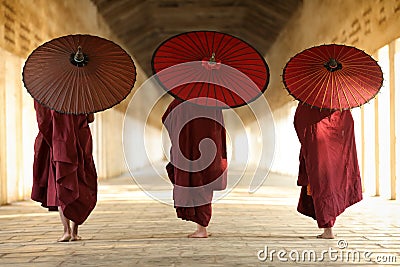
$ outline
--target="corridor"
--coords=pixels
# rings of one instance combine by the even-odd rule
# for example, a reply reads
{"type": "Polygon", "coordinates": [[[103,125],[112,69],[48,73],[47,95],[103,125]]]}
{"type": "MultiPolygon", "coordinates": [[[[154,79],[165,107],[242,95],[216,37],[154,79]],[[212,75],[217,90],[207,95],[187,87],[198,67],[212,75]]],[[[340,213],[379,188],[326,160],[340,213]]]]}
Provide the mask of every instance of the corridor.
{"type": "MultiPolygon", "coordinates": [[[[0,266],[262,266],[400,266],[400,93],[400,0],[39,0],[0,0],[0,160],[0,266]],[[90,125],[93,158],[98,180],[98,204],[79,230],[82,241],[57,243],[63,231],[58,212],[49,212],[31,199],[35,142],[39,129],[34,103],[24,70],[32,53],[55,39],[77,35],[107,39],[123,50],[130,65],[129,71],[100,72],[110,74],[119,81],[130,76],[129,91],[115,106],[93,111],[95,119],[90,125]],[[237,39],[247,43],[245,51],[251,51],[262,70],[259,94],[245,105],[223,111],[228,163],[228,190],[215,192],[212,218],[208,230],[212,235],[207,239],[190,239],[186,236],[195,230],[195,223],[179,220],[172,205],[172,186],[163,167],[170,158],[171,138],[160,120],[174,97],[160,82],[153,55],[173,37],[190,35],[192,40],[204,40],[193,32],[202,32],[216,41],[237,39]],[[363,98],[351,111],[354,122],[355,147],[361,179],[358,193],[365,197],[338,217],[334,226],[335,240],[316,239],[322,231],[314,220],[296,212],[300,189],[296,184],[299,167],[300,142],[294,127],[294,117],[299,102],[322,109],[309,94],[301,92],[307,99],[296,98],[288,86],[287,67],[294,57],[310,49],[326,46],[355,48],[366,54],[367,61],[351,62],[357,68],[356,75],[342,75],[350,81],[369,73],[368,65],[376,66],[373,75],[353,88],[358,92],[366,84],[376,84],[374,94],[363,98]],[[231,37],[218,39],[219,33],[231,37]]],[[[83,98],[80,90],[72,91],[58,74],[53,77],[40,64],[30,76],[40,91],[44,90],[36,75],[51,79],[47,86],[64,85],[68,92],[77,92],[78,103],[83,98]]],[[[205,51],[206,55],[195,54],[203,69],[214,75],[220,68],[219,52],[205,51]]],[[[83,67],[92,56],[78,60],[80,45],[62,57],[69,67],[83,67]]],[[[334,56],[329,56],[316,68],[331,77],[339,70],[348,70],[345,61],[334,67],[330,65],[334,56]]],[[[301,75],[291,79],[327,100],[325,83],[307,86],[301,75]]],[[[92,82],[72,83],[85,88],[96,88],[94,95],[107,95],[98,86],[99,78],[92,82]]],[[[251,57],[244,59],[231,51],[225,54],[235,62],[246,63],[251,57]]],[[[344,152],[332,144],[340,163],[348,162],[344,152]]],[[[341,176],[336,163],[332,181],[341,176]]],[[[88,51],[96,50],[100,45],[96,42],[88,51]]],[[[108,56],[102,65],[111,66],[108,56]]],[[[332,191],[340,192],[339,186],[331,186],[332,191]]],[[[64,70],[59,63],[54,63],[58,70],[64,70]]],[[[205,92],[214,94],[207,84],[205,92]]],[[[328,196],[327,190],[321,190],[323,197],[328,196]]],[[[314,83],[314,74],[306,79],[314,83]]],[[[331,91],[331,103],[337,99],[331,91]]],[[[207,41],[207,47],[218,48],[207,41]]],[[[115,90],[111,82],[107,89],[115,90]]],[[[300,71],[307,70],[301,63],[300,71]]],[[[314,177],[324,178],[325,173],[314,177]]]]}
{"type": "MultiPolygon", "coordinates": [[[[61,235],[62,231],[57,212],[51,213],[31,201],[18,202],[0,208],[0,266],[299,266],[333,265],[338,266],[353,266],[373,265],[398,266],[400,259],[400,203],[379,198],[367,197],[361,202],[348,209],[339,217],[335,226],[337,238],[333,240],[322,240],[315,237],[319,232],[316,222],[296,212],[297,201],[299,190],[296,186],[294,177],[269,174],[264,183],[255,193],[249,195],[247,183],[252,174],[249,169],[237,185],[218,200],[213,207],[213,216],[209,228],[212,235],[207,239],[190,239],[185,236],[194,230],[195,224],[177,219],[173,207],[154,199],[156,192],[144,192],[137,186],[129,175],[99,182],[99,202],[87,221],[79,230],[83,240],[77,242],[57,243],[56,239],[61,235]],[[268,257],[264,254],[267,247],[268,257]]],[[[156,191],[168,193],[170,188],[154,187],[156,191]]],[[[229,174],[231,181],[238,172],[232,167],[229,174]]],[[[153,181],[152,177],[146,177],[145,171],[141,174],[148,179],[150,185],[153,181]]]]}

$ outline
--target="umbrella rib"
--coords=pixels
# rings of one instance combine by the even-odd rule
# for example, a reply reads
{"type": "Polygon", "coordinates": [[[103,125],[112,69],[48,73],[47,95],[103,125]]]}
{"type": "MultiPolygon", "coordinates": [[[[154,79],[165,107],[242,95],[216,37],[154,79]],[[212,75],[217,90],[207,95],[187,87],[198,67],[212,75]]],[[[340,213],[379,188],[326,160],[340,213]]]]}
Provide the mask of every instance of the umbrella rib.
{"type": "Polygon", "coordinates": [[[214,48],[215,38],[216,32],[213,32],[212,43],[211,41],[212,48],[211,46],[211,51],[214,52],[214,48]]]}
{"type": "MultiPolygon", "coordinates": [[[[206,97],[205,102],[206,100],[205,104],[207,105],[210,94],[210,83],[207,83],[207,91],[206,95],[205,99],[206,97]]],[[[201,88],[205,85],[203,83],[201,88]]],[[[201,89],[198,91],[201,92],[201,89]]]]}
{"type": "MultiPolygon", "coordinates": [[[[49,84],[48,88],[52,88],[52,90],[48,90],[49,94],[44,94],[48,97],[45,98],[47,102],[50,99],[54,99],[55,97],[54,103],[59,103],[60,105],[60,101],[57,99],[60,99],[61,94],[62,96],[63,90],[61,89],[62,90],[58,89],[62,87],[62,80],[60,79],[54,79],[52,84],[49,84]]],[[[65,74],[66,72],[67,78],[71,76],[71,72],[64,71],[65,74]]],[[[52,75],[48,73],[47,73],[50,77],[52,75]]],[[[64,94],[66,93],[64,89],[64,94]]],[[[63,76],[62,74],[61,76],[63,76]]]]}
{"type": "Polygon", "coordinates": [[[366,89],[363,85],[353,79],[350,79],[359,85],[360,86],[359,88],[354,86],[352,86],[364,100],[366,102],[367,102],[371,99],[370,98],[366,98],[364,97],[364,93],[368,94],[369,95],[375,96],[375,95],[379,90],[381,86],[375,89],[376,88],[371,88],[372,90],[370,91],[366,89]],[[358,89],[361,88],[361,90],[358,89]],[[370,92],[373,91],[373,93],[370,92]]]}
{"type": "Polygon", "coordinates": [[[244,57],[249,54],[253,54],[254,51],[252,51],[248,52],[249,48],[245,46],[241,47],[230,46],[227,50],[224,51],[224,55],[227,54],[224,58],[225,60],[229,60],[234,61],[234,59],[240,57],[240,56],[244,56],[244,57]],[[234,50],[235,49],[237,50],[234,50]],[[231,53],[228,53],[229,52],[231,53]]]}
{"type": "MultiPolygon", "coordinates": [[[[228,55],[225,57],[224,58],[225,61],[234,62],[243,62],[243,59],[236,59],[239,57],[244,57],[246,61],[247,60],[259,60],[259,57],[250,59],[247,57],[245,56],[250,55],[254,55],[254,51],[252,50],[250,50],[250,52],[248,47],[242,47],[235,50],[233,51],[235,52],[228,55]],[[240,52],[242,51],[242,53],[237,53],[240,52]],[[243,51],[241,50],[245,50],[243,51]]],[[[231,47],[227,52],[229,52],[229,50],[231,50],[235,47],[231,47]]],[[[257,55],[258,57],[258,54],[257,55]]]]}
{"type": "Polygon", "coordinates": [[[361,51],[358,51],[356,48],[352,47],[350,48],[352,49],[347,49],[347,52],[344,46],[341,46],[341,49],[339,53],[338,51],[337,58],[341,63],[345,62],[351,58],[358,55],[362,56],[361,51]],[[344,51],[344,53],[342,56],[342,51],[344,51]],[[355,54],[353,53],[356,52],[355,54]]]}
{"type": "MultiPolygon", "coordinates": [[[[204,84],[208,84],[209,85],[210,82],[203,82],[204,81],[206,80],[207,72],[206,72],[203,71],[198,73],[198,79],[195,80],[199,81],[203,81],[202,82],[193,82],[190,83],[192,86],[191,90],[189,91],[189,95],[192,95],[192,93],[196,86],[196,84],[200,84],[200,88],[199,88],[197,96],[195,99],[197,99],[196,103],[197,101],[198,103],[198,99],[202,96],[201,95],[203,88],[204,84]],[[205,77],[204,79],[201,78],[205,77]],[[205,75],[202,75],[203,74],[205,75]]],[[[207,97],[204,97],[206,98],[206,106],[207,104],[207,97]]],[[[208,96],[208,94],[209,90],[208,91],[206,95],[207,96],[208,96]]],[[[209,89],[209,87],[208,85],[208,89],[209,89]]],[[[193,99],[192,97],[191,99],[193,99]]],[[[208,80],[209,81],[209,78],[208,80]]]]}
{"type": "MultiPolygon", "coordinates": [[[[376,78],[377,78],[376,76],[372,76],[372,75],[366,72],[364,71],[366,70],[356,71],[351,69],[347,69],[346,72],[347,73],[351,76],[357,77],[361,74],[364,80],[366,80],[365,82],[381,84],[381,82],[377,82],[376,78]]],[[[379,77],[381,81],[384,78],[380,77],[379,77]]],[[[377,74],[381,74],[381,72],[377,72],[377,74]]]]}
{"type": "Polygon", "coordinates": [[[67,89],[69,90],[64,90],[65,94],[64,93],[64,97],[68,102],[67,107],[68,105],[68,109],[72,111],[72,113],[77,113],[78,108],[79,104],[79,93],[74,93],[77,88],[79,83],[78,82],[80,74],[79,70],[77,68],[73,68],[71,74],[71,84],[70,88],[67,89]],[[76,96],[75,97],[75,98],[72,97],[76,96]]]}
{"type": "MultiPolygon", "coordinates": [[[[200,87],[198,91],[197,98],[193,98],[197,100],[197,101],[195,102],[199,102],[198,99],[201,97],[200,94],[203,88],[204,84],[205,83],[200,83],[200,87]]],[[[194,83],[192,86],[191,92],[190,90],[190,94],[193,92],[195,85],[194,83]]],[[[206,99],[206,105],[207,103],[207,97],[206,99]]],[[[193,99],[192,97],[191,100],[193,99]]]]}
{"type": "MultiPolygon", "coordinates": [[[[219,50],[218,56],[219,58],[223,58],[224,59],[225,54],[232,48],[226,48],[229,43],[234,39],[232,38],[228,39],[228,40],[223,43],[221,42],[219,47],[216,49],[219,50]],[[229,50],[226,50],[227,49],[229,50]]],[[[222,37],[226,40],[225,35],[222,37]]]]}
{"type": "MultiPolygon", "coordinates": [[[[91,107],[87,109],[89,110],[91,110],[95,111],[96,109],[94,101],[94,95],[96,94],[92,93],[88,93],[90,94],[87,94],[87,100],[88,106],[90,106],[91,107]]],[[[88,77],[85,76],[85,75],[81,76],[85,79],[85,83],[84,83],[87,87],[88,89],[89,87],[90,82],[88,78],[88,77]]],[[[85,113],[89,113],[91,112],[87,112],[85,113]]]]}
{"type": "MultiPolygon", "coordinates": [[[[206,51],[210,52],[210,49],[208,39],[208,34],[207,36],[206,32],[204,32],[205,39],[206,51]]],[[[214,32],[213,36],[213,38],[215,34],[214,32]]],[[[214,51],[211,51],[211,55],[212,53],[214,51]]]]}
{"type": "MultiPolygon", "coordinates": [[[[189,87],[187,86],[192,85],[192,87],[190,90],[188,95],[187,93],[187,96],[191,95],[192,91],[193,93],[194,87],[194,86],[196,82],[193,82],[193,80],[200,80],[200,78],[195,79],[191,78],[193,79],[190,79],[190,82],[186,82],[182,85],[184,86],[179,86],[181,87],[179,91],[175,94],[177,95],[181,95],[180,94],[184,88],[189,87]]],[[[197,75],[197,77],[201,77],[201,73],[197,72],[196,73],[194,69],[193,71],[194,75],[198,74],[197,75]]],[[[190,77],[193,75],[189,75],[186,77],[190,77]]],[[[183,81],[185,81],[184,79],[183,81]]]]}
{"type": "Polygon", "coordinates": [[[99,66],[96,70],[96,72],[99,72],[104,74],[105,76],[110,75],[114,76],[117,79],[115,80],[123,81],[128,85],[130,85],[132,83],[132,79],[128,78],[135,72],[134,68],[130,69],[129,71],[127,70],[123,70],[123,66],[119,66],[121,67],[117,70],[115,70],[111,68],[107,65],[108,66],[104,66],[105,68],[104,70],[102,66],[99,66]]]}
{"type": "Polygon", "coordinates": [[[224,60],[225,62],[226,57],[230,57],[229,58],[228,60],[236,56],[236,57],[241,55],[242,54],[236,55],[235,56],[236,52],[240,51],[244,49],[247,49],[247,47],[242,47],[240,48],[238,47],[234,44],[229,47],[230,46],[226,46],[233,41],[235,40],[231,39],[230,39],[228,44],[227,42],[224,48],[226,48],[225,49],[221,55],[220,53],[220,57],[225,59],[224,60]]]}
{"type": "MultiPolygon", "coordinates": [[[[235,79],[230,76],[225,75],[228,81],[232,82],[238,86],[238,88],[243,88],[241,87],[244,86],[246,86],[247,89],[248,88],[254,89],[253,88],[252,86],[247,86],[248,85],[246,82],[241,79],[239,79],[243,77],[237,76],[235,76],[235,79]],[[242,85],[242,86],[240,86],[241,83],[242,85]]],[[[252,94],[246,90],[241,90],[244,92],[250,97],[252,97],[252,94]]],[[[258,87],[256,87],[258,88],[253,90],[258,94],[260,91],[258,87]]],[[[250,79],[251,83],[250,84],[254,83],[255,84],[250,78],[244,79],[247,81],[249,81],[250,79]]],[[[246,75],[245,77],[247,77],[246,75]]]]}
{"type": "MultiPolygon", "coordinates": [[[[219,41],[218,46],[217,44],[215,48],[214,45],[213,43],[213,51],[215,49],[215,52],[219,51],[220,47],[223,43],[223,39],[224,40],[226,35],[222,35],[222,37],[219,41]]],[[[220,58],[220,55],[219,56],[220,58]]]]}
{"type": "Polygon", "coordinates": [[[189,54],[195,58],[198,58],[198,53],[195,52],[201,52],[199,48],[187,34],[186,34],[184,39],[183,35],[177,40],[172,39],[163,44],[163,45],[157,52],[158,55],[160,52],[167,52],[174,57],[179,53],[176,52],[182,52],[184,56],[186,56],[185,60],[189,57],[187,55],[189,54]],[[189,49],[183,47],[181,43],[177,42],[179,41],[186,45],[189,49]],[[165,51],[166,49],[166,48],[170,48],[174,51],[165,51]]]}
{"type": "MultiPolygon", "coordinates": [[[[320,109],[324,104],[325,100],[328,90],[328,85],[323,83],[321,87],[320,86],[320,90],[325,87],[324,93],[321,106],[320,109]]],[[[312,104],[314,107],[315,103],[315,102],[319,94],[319,91],[316,98],[315,96],[315,98],[312,104]]],[[[324,74],[325,78],[328,75],[328,79],[331,77],[331,75],[327,74],[324,74]]],[[[323,80],[321,79],[322,82],[325,82],[325,80],[323,80]]],[[[328,83],[328,80],[327,81],[326,79],[326,83],[328,83]]],[[[331,103],[332,101],[332,96],[331,98],[331,103]]]]}
{"type": "MultiPolygon", "coordinates": [[[[101,77],[96,71],[94,74],[96,76],[100,86],[98,87],[103,88],[107,89],[108,88],[107,86],[102,79],[102,75],[101,77]]],[[[98,93],[102,95],[105,102],[109,104],[107,105],[113,105],[114,103],[110,101],[109,97],[108,97],[104,94],[103,90],[97,90],[98,93]]],[[[102,103],[98,103],[103,107],[102,103]]]]}
{"type": "MultiPolygon", "coordinates": [[[[207,51],[204,51],[204,49],[200,40],[200,45],[197,43],[191,38],[189,38],[189,40],[200,53],[201,55],[202,53],[202,57],[207,56],[207,51]]],[[[196,35],[198,34],[194,34],[195,37],[199,40],[198,36],[196,35]]],[[[189,36],[188,34],[187,36],[189,36]]]]}
{"type": "Polygon", "coordinates": [[[314,51],[308,49],[303,52],[307,52],[311,54],[312,55],[308,55],[307,53],[302,54],[303,57],[305,57],[301,59],[304,60],[304,58],[310,59],[309,60],[314,63],[319,62],[325,62],[327,60],[326,56],[322,55],[319,54],[314,51]]]}
{"type": "MultiPolygon", "coordinates": [[[[195,35],[200,45],[203,52],[205,52],[205,55],[208,55],[209,51],[207,49],[204,45],[204,41],[203,43],[199,36],[200,34],[201,33],[197,32],[193,35],[195,35]]],[[[207,43],[207,39],[208,37],[209,36],[205,35],[206,39],[205,37],[206,44],[207,43]]],[[[209,56],[211,56],[210,54],[209,56]]]]}
{"type": "MultiPolygon", "coordinates": [[[[313,90],[309,92],[309,95],[305,98],[304,102],[307,102],[308,98],[316,91],[319,85],[322,81],[321,79],[314,87],[314,89],[311,89],[313,90]]],[[[300,97],[303,95],[304,92],[305,94],[306,90],[304,90],[297,96],[300,97]]],[[[305,89],[307,89],[311,86],[313,86],[313,84],[309,84],[305,89]]],[[[319,92],[318,90],[317,96],[319,95],[321,88],[320,86],[319,92]]],[[[293,90],[292,94],[294,92],[293,90]]]]}
{"type": "MultiPolygon", "coordinates": [[[[242,86],[240,86],[239,81],[242,81],[240,80],[236,80],[230,76],[226,75],[223,75],[225,79],[223,80],[229,82],[224,84],[225,89],[226,87],[231,93],[232,91],[242,99],[244,99],[240,93],[239,95],[239,92],[243,92],[246,93],[249,98],[252,98],[253,95],[251,94],[246,90],[239,91],[234,88],[241,88],[242,90],[242,86]],[[228,88],[226,85],[226,84],[233,85],[228,88]],[[233,88],[230,88],[231,87],[233,88]],[[233,90],[234,89],[236,90],[233,90]]],[[[255,89],[256,94],[257,94],[261,91],[255,89]]],[[[238,78],[236,75],[235,78],[238,78]]],[[[245,88],[249,88],[248,86],[245,88]]],[[[251,85],[250,88],[252,88],[251,85]]],[[[246,85],[245,83],[244,85],[246,85]]],[[[221,76],[222,78],[222,75],[221,76]]]]}
{"type": "Polygon", "coordinates": [[[330,97],[330,108],[328,109],[332,109],[333,107],[334,90],[335,88],[336,90],[339,106],[340,111],[341,109],[341,103],[339,95],[339,92],[336,81],[335,82],[334,77],[332,73],[328,72],[325,74],[329,76],[329,78],[327,81],[327,83],[324,97],[323,101],[321,105],[321,110],[323,106],[324,108],[325,96],[328,91],[328,86],[329,80],[331,85],[334,88],[331,92],[330,97]]]}
{"type": "Polygon", "coordinates": [[[221,94],[223,97],[223,98],[224,101],[223,101],[226,105],[227,101],[225,94],[222,92],[223,88],[220,86],[218,85],[221,83],[217,83],[219,82],[218,75],[214,75],[217,73],[213,72],[212,73],[213,78],[214,84],[213,82],[214,89],[214,93],[217,97],[217,86],[219,86],[219,88],[221,88],[221,94]]]}
{"type": "Polygon", "coordinates": [[[161,72],[157,74],[157,76],[162,83],[165,84],[170,81],[177,77],[170,74],[174,74],[178,73],[180,78],[182,78],[179,80],[185,83],[188,83],[188,81],[192,82],[193,79],[187,79],[193,76],[193,74],[196,74],[196,69],[190,68],[190,65],[189,68],[185,69],[183,71],[179,69],[171,71],[171,69],[168,69],[167,72],[161,72]],[[163,76],[167,76],[170,78],[163,78],[163,76]]]}
{"type": "MultiPolygon", "coordinates": [[[[340,79],[341,77],[342,76],[338,75],[338,79],[341,85],[342,91],[342,93],[344,96],[348,105],[348,108],[352,108],[350,107],[352,106],[347,95],[345,88],[350,89],[348,88],[346,83],[344,83],[344,80],[340,79]]],[[[360,106],[360,104],[358,100],[356,99],[354,95],[351,91],[352,90],[348,90],[353,97],[353,98],[357,103],[358,106],[360,106]]],[[[341,108],[341,105],[339,105],[340,107],[341,108]]],[[[339,109],[341,110],[343,109],[339,109]]]]}
{"type": "Polygon", "coordinates": [[[261,58],[244,58],[246,59],[230,60],[224,60],[224,63],[231,66],[237,64],[238,62],[240,66],[256,66],[260,65],[259,62],[262,61],[261,58]],[[251,63],[251,62],[255,62],[256,63],[251,63]]]}
{"type": "MultiPolygon", "coordinates": [[[[222,88],[220,89],[223,90],[223,88],[227,88],[227,90],[229,93],[231,97],[231,98],[235,104],[234,106],[238,105],[238,102],[236,100],[236,98],[235,98],[231,89],[224,86],[218,85],[222,88]]],[[[221,84],[226,84],[224,77],[222,75],[218,76],[218,77],[221,82],[221,84]]]]}
{"type": "MultiPolygon", "coordinates": [[[[200,82],[200,86],[201,84],[199,91],[198,89],[197,99],[200,98],[201,91],[203,87],[205,82],[200,82]]],[[[193,90],[195,89],[195,85],[199,83],[196,82],[191,82],[192,87],[190,91],[189,90],[189,95],[192,95],[193,90]]],[[[206,73],[205,72],[202,72],[198,73],[198,75],[199,78],[195,80],[202,81],[207,79],[200,79],[205,76],[201,75],[206,73]]]]}
{"type": "MultiPolygon", "coordinates": [[[[262,77],[261,77],[254,75],[251,73],[239,71],[238,69],[233,67],[229,67],[230,71],[231,70],[235,69],[234,70],[239,72],[240,75],[238,75],[234,74],[235,78],[240,82],[237,83],[243,82],[245,86],[246,85],[247,85],[249,81],[250,81],[259,87],[255,80],[254,80],[250,77],[253,76],[257,78],[259,78],[263,80],[263,83],[265,83],[265,81],[266,75],[265,75],[262,77]]],[[[254,90],[257,92],[258,93],[260,92],[259,88],[254,90]]],[[[253,88],[252,86],[249,87],[253,88]]]]}
{"type": "MultiPolygon", "coordinates": [[[[126,81],[124,75],[120,75],[120,73],[112,71],[106,71],[101,68],[97,68],[95,72],[97,77],[100,79],[107,76],[105,74],[111,75],[118,79],[119,81],[123,81],[125,84],[127,89],[125,90],[129,91],[132,87],[132,85],[130,81],[126,81]]],[[[122,97],[126,94],[121,93],[121,88],[125,88],[126,87],[121,85],[123,84],[121,84],[117,87],[112,84],[111,85],[109,81],[103,79],[103,83],[109,92],[115,96],[116,95],[120,95],[118,96],[122,97]]]]}
{"type": "MultiPolygon", "coordinates": [[[[264,72],[257,70],[255,70],[244,68],[240,70],[242,71],[241,72],[245,75],[249,77],[252,77],[260,79],[265,80],[266,76],[267,76],[265,70],[264,72]],[[256,72],[260,74],[261,75],[258,75],[252,72],[256,72]]],[[[250,79],[253,80],[255,79],[250,79]]]]}
{"type": "MultiPolygon", "coordinates": [[[[156,56],[156,60],[158,60],[162,58],[187,60],[190,58],[198,58],[198,54],[195,53],[195,51],[192,51],[184,47],[180,44],[176,44],[171,41],[170,43],[166,43],[163,47],[158,50],[156,56]],[[162,56],[164,55],[159,55],[161,53],[166,55],[162,56]],[[169,45],[175,45],[175,47],[171,46],[169,45]],[[180,45],[177,48],[176,45],[180,45]]],[[[189,48],[194,50],[194,49],[190,44],[185,42],[185,43],[189,48]]]]}
{"type": "MultiPolygon", "coordinates": [[[[71,86],[68,86],[68,88],[65,88],[65,84],[64,86],[60,84],[59,94],[56,96],[55,101],[57,103],[63,103],[62,108],[63,106],[63,113],[65,110],[66,105],[68,108],[66,109],[70,109],[71,105],[72,91],[74,87],[74,83],[76,78],[75,73],[75,68],[71,68],[70,70],[72,70],[70,72],[66,72],[66,75],[64,80],[71,81],[71,86]]],[[[65,75],[60,75],[63,76],[65,75]]]]}
{"type": "MultiPolygon", "coordinates": [[[[339,106],[339,110],[342,111],[344,108],[341,100],[340,93],[342,93],[345,97],[347,101],[348,105],[349,103],[347,96],[341,87],[338,86],[338,81],[340,74],[339,72],[335,74],[338,76],[335,80],[334,77],[335,77],[332,73],[331,75],[332,85],[333,87],[336,91],[337,97],[337,101],[339,106]]],[[[337,107],[334,107],[333,100],[334,95],[332,94],[335,92],[332,92],[331,96],[330,107],[331,111],[333,109],[337,109],[337,107]]]]}
{"type": "MultiPolygon", "coordinates": [[[[346,76],[347,78],[355,83],[360,85],[360,89],[361,87],[366,93],[371,94],[369,91],[364,88],[364,86],[363,86],[352,78],[351,76],[346,76]]],[[[363,98],[365,104],[368,100],[370,100],[365,98],[363,93],[360,91],[359,90],[357,86],[356,88],[353,84],[352,87],[352,88],[356,90],[359,95],[363,98]]],[[[360,107],[363,103],[360,103],[356,98],[355,96],[349,88],[349,91],[352,95],[355,100],[360,107]]],[[[344,81],[344,78],[343,79],[344,81]]]]}
{"type": "MultiPolygon", "coordinates": [[[[324,88],[325,88],[322,105],[320,106],[322,106],[325,100],[326,94],[328,90],[328,86],[327,85],[329,77],[329,74],[325,72],[323,72],[319,83],[315,84],[318,85],[320,83],[322,83],[321,86],[317,86],[319,87],[319,89],[317,93],[314,98],[314,101],[312,102],[312,106],[315,106],[315,102],[318,97],[323,89],[324,88]],[[327,75],[328,77],[328,79],[326,79],[327,75]],[[324,79],[323,79],[324,77],[326,78],[324,79]],[[326,81],[326,85],[325,83],[326,81]]],[[[306,102],[308,99],[314,91],[314,89],[307,97],[305,100],[306,102]]]]}
{"type": "MultiPolygon", "coordinates": [[[[114,100],[119,98],[114,96],[121,96],[121,98],[125,96],[127,95],[120,92],[121,85],[118,88],[113,85],[115,84],[110,84],[110,82],[103,79],[103,77],[106,77],[106,74],[110,75],[110,74],[115,77],[119,77],[118,81],[125,80],[123,79],[122,79],[118,72],[116,72],[109,70],[105,70],[100,66],[94,71],[94,75],[98,78],[97,79],[101,86],[104,90],[97,90],[98,93],[101,93],[105,102],[109,105],[114,105],[118,103],[120,103],[114,100]],[[115,98],[111,100],[110,97],[105,94],[105,91],[108,91],[108,92],[115,98]]],[[[125,81],[127,89],[129,86],[128,92],[130,92],[132,85],[130,81],[129,82],[125,81]]],[[[98,102],[103,108],[102,102],[98,102]]],[[[98,98],[98,101],[100,101],[101,98],[98,98]]]]}
{"type": "MultiPolygon", "coordinates": [[[[314,80],[319,77],[319,74],[317,73],[310,73],[302,78],[292,77],[296,80],[294,81],[296,82],[290,83],[290,87],[288,82],[293,78],[291,78],[289,79],[285,77],[286,82],[288,89],[298,83],[305,84],[304,81],[314,80]],[[312,76],[314,77],[311,77],[312,76]]],[[[288,90],[291,91],[293,93],[303,87],[301,86],[300,85],[299,89],[293,90],[288,90]]],[[[306,90],[302,90],[302,91],[298,96],[300,97],[302,94],[306,92],[306,90]]],[[[308,89],[308,88],[313,85],[311,84],[304,89],[308,89]]],[[[286,68],[284,76],[286,76],[287,70],[286,68]]],[[[315,88],[309,93],[313,93],[314,90],[316,90],[315,88]]],[[[317,71],[320,72],[321,72],[321,70],[317,71]]],[[[325,72],[321,73],[324,74],[325,72]]]]}
{"type": "MultiPolygon", "coordinates": [[[[162,77],[167,76],[172,77],[164,80],[168,81],[174,78],[175,77],[170,75],[173,74],[180,74],[180,75],[188,73],[192,73],[196,72],[196,69],[191,66],[185,66],[179,65],[179,67],[173,66],[169,68],[163,70],[158,73],[157,72],[158,77],[162,77]]],[[[185,77],[186,78],[182,80],[184,80],[187,78],[185,77]]]]}
{"type": "MultiPolygon", "coordinates": [[[[120,83],[117,87],[110,83],[112,81],[102,80],[102,82],[109,93],[113,95],[115,98],[116,99],[122,98],[121,100],[121,102],[125,96],[130,92],[133,86],[132,82],[130,81],[125,81],[125,86],[124,86],[121,84],[120,83]],[[126,91],[126,93],[122,92],[125,91],[126,91]]],[[[97,77],[101,78],[103,76],[99,74],[102,72],[101,71],[98,70],[97,77]]],[[[114,77],[119,77],[121,81],[122,80],[120,76],[121,75],[114,75],[114,77]]],[[[114,99],[112,103],[115,105],[115,101],[114,99]]]]}
{"type": "MultiPolygon", "coordinates": [[[[337,96],[339,106],[339,110],[342,111],[343,109],[340,96],[340,91],[342,92],[342,93],[345,97],[348,104],[349,104],[349,102],[347,96],[342,88],[342,90],[340,90],[339,89],[338,83],[335,79],[335,85],[337,96]]],[[[333,106],[333,95],[331,98],[331,110],[333,106]]],[[[339,73],[338,77],[340,75],[339,73]]]]}

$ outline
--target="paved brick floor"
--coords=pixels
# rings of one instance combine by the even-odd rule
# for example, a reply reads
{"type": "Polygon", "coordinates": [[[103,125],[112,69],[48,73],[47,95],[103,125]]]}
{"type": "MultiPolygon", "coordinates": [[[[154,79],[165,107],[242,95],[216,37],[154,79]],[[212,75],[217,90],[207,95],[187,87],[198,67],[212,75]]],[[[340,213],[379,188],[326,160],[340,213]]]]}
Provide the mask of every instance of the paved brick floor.
{"type": "MultiPolygon", "coordinates": [[[[194,224],[176,218],[174,209],[169,205],[153,199],[143,192],[128,176],[99,182],[99,200],[95,209],[80,230],[83,240],[79,242],[60,243],[54,242],[61,234],[62,229],[57,213],[50,213],[31,200],[0,207],[0,266],[300,266],[310,266],[323,265],[331,266],[400,265],[400,202],[365,196],[363,201],[348,209],[338,218],[335,228],[337,236],[336,240],[321,240],[314,237],[321,232],[313,220],[296,213],[296,207],[299,190],[295,185],[295,178],[270,174],[261,188],[255,194],[248,194],[246,186],[250,173],[227,195],[214,203],[213,216],[209,228],[212,235],[209,239],[189,239],[185,236],[194,230],[194,224]]],[[[168,188],[158,188],[154,185],[154,194],[168,195],[168,188]]],[[[236,171],[231,171],[229,176],[234,176],[236,171]]]]}

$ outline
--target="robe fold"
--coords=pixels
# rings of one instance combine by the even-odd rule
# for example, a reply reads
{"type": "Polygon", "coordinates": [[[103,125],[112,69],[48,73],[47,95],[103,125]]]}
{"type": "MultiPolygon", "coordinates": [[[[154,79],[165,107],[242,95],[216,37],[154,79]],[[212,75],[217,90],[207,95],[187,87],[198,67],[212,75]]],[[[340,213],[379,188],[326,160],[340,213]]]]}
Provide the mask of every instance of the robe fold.
{"type": "Polygon", "coordinates": [[[208,226],[212,212],[211,204],[214,190],[225,190],[227,182],[227,170],[226,134],[224,126],[222,110],[203,107],[186,102],[182,102],[178,100],[173,100],[164,114],[162,120],[167,130],[171,140],[170,161],[166,167],[169,179],[174,186],[173,193],[174,204],[177,213],[177,217],[186,220],[195,222],[205,227],[208,226]]]}
{"type": "Polygon", "coordinates": [[[301,145],[299,160],[299,171],[297,184],[302,187],[298,204],[297,210],[301,213],[316,219],[319,227],[324,228],[333,227],[337,216],[341,214],[346,208],[362,200],[362,191],[360,174],[359,170],[354,132],[354,123],[350,110],[340,111],[319,110],[299,103],[294,118],[294,124],[297,135],[301,145]],[[307,193],[307,186],[309,186],[310,194],[307,193]]]}
{"type": "Polygon", "coordinates": [[[33,181],[31,199],[40,203],[50,210],[57,210],[60,206],[65,216],[65,217],[73,221],[78,224],[82,224],[87,218],[96,205],[97,199],[97,175],[92,155],[92,137],[88,122],[92,120],[92,116],[62,114],[44,107],[35,101],[34,103],[39,131],[34,144],[33,181]]]}

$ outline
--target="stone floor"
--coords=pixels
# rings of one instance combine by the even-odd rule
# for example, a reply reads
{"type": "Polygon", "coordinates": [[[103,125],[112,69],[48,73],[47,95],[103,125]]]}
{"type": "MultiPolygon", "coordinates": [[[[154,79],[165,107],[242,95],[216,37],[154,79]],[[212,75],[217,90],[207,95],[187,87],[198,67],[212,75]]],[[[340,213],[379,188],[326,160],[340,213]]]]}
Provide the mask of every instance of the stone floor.
{"type": "MultiPolygon", "coordinates": [[[[159,196],[169,197],[170,188],[155,188],[154,192],[146,193],[128,176],[99,182],[99,200],[95,209],[79,231],[84,240],[76,242],[58,243],[54,241],[61,235],[62,228],[57,213],[47,211],[31,200],[0,207],[0,266],[300,266],[314,266],[318,265],[337,266],[362,266],[366,265],[383,266],[400,266],[400,202],[365,196],[363,201],[346,210],[337,220],[335,227],[337,238],[333,240],[322,240],[314,237],[321,232],[313,220],[297,213],[296,207],[299,190],[296,186],[294,178],[273,174],[269,174],[262,187],[252,194],[248,193],[246,184],[251,174],[250,170],[237,185],[223,197],[221,195],[213,207],[213,216],[209,228],[212,235],[209,239],[189,239],[185,236],[194,230],[194,224],[176,218],[173,207],[163,202],[159,196]]],[[[234,176],[235,172],[231,171],[229,176],[234,176]]]]}

